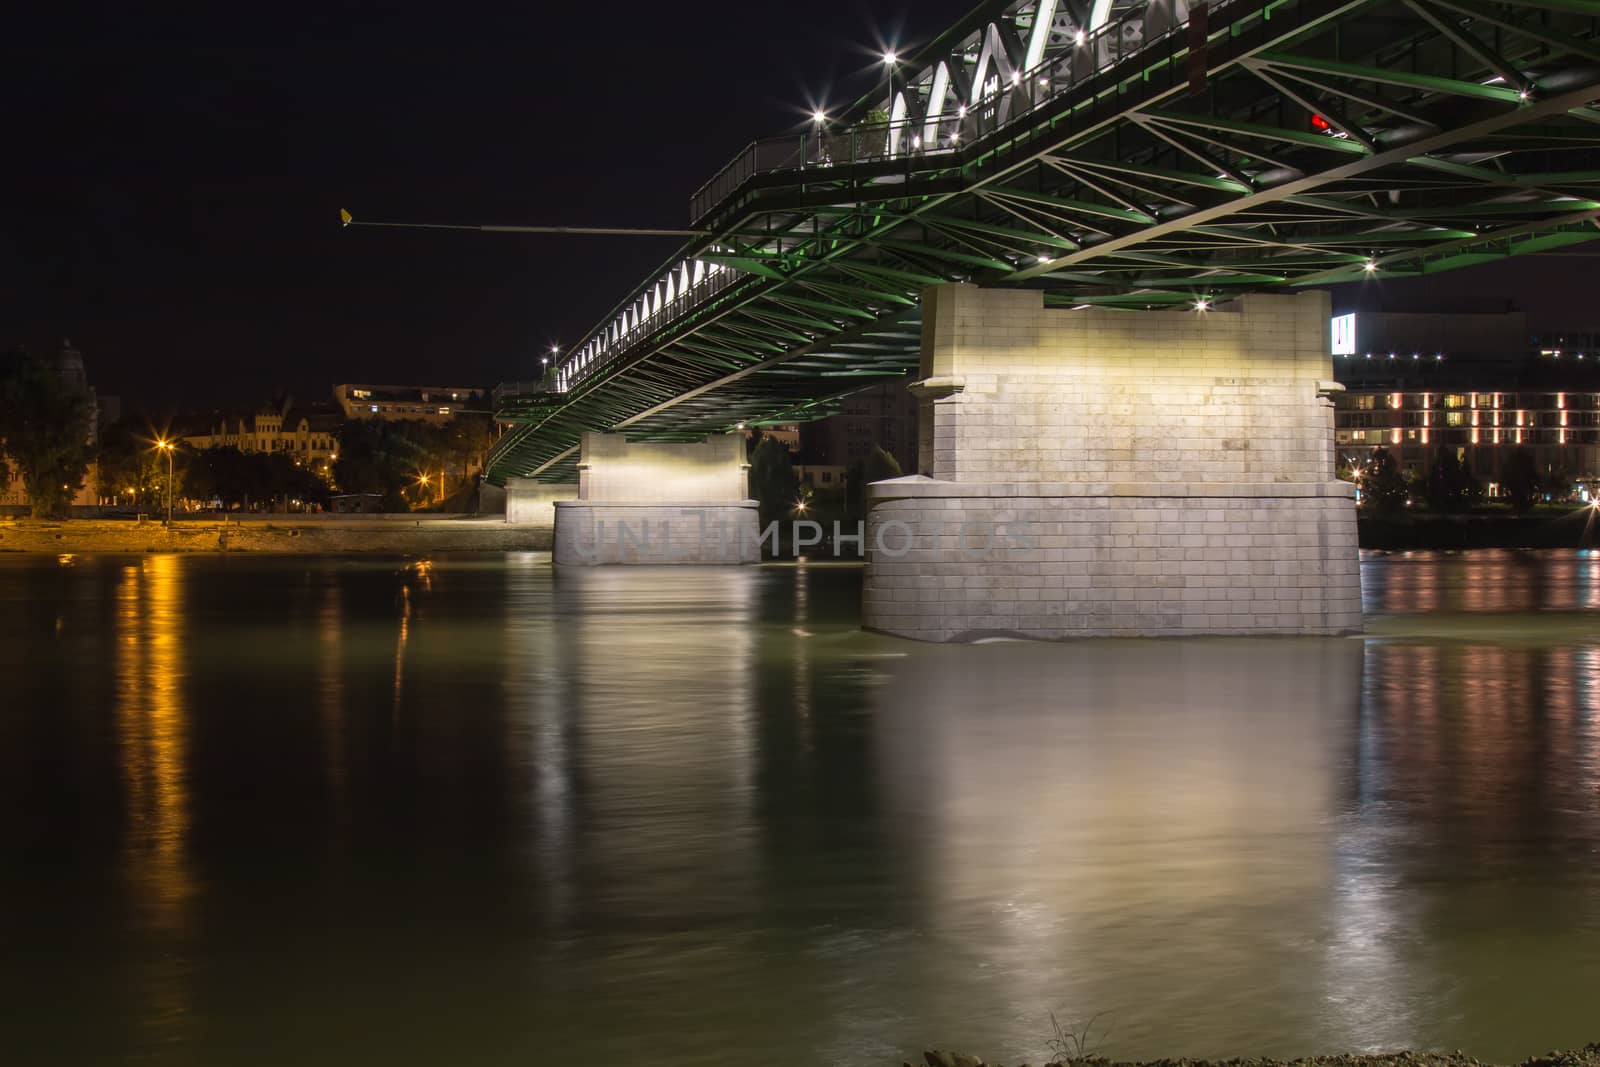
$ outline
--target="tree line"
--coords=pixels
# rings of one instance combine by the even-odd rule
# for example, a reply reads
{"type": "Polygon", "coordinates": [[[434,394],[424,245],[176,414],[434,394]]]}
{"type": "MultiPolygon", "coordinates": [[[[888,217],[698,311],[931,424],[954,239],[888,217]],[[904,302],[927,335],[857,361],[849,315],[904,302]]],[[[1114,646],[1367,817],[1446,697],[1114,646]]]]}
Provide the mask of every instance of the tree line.
{"type": "MultiPolygon", "coordinates": [[[[457,488],[470,485],[468,477],[493,442],[492,424],[487,417],[462,416],[444,424],[410,421],[351,420],[339,430],[336,459],[327,474],[296,463],[289,453],[246,451],[233,447],[196,449],[178,442],[171,458],[172,499],[216,503],[229,510],[326,505],[333,492],[376,495],[383,509],[400,511],[437,504],[441,475],[457,488]]],[[[168,488],[168,456],[154,445],[160,435],[135,418],[108,425],[94,441],[92,400],[87,390],[62,375],[55,360],[16,349],[0,355],[0,454],[19,474],[35,517],[64,516],[93,468],[96,496],[121,508],[152,512],[164,509],[168,488]]]]}
{"type": "MultiPolygon", "coordinates": [[[[1345,473],[1360,486],[1362,508],[1376,515],[1393,515],[1402,511],[1409,501],[1419,501],[1431,511],[1448,514],[1463,513],[1485,501],[1484,487],[1467,462],[1460,461],[1452,450],[1440,448],[1429,466],[1408,479],[1386,448],[1377,447],[1362,465],[1345,473]]],[[[1498,476],[1498,489],[1513,511],[1523,514],[1544,498],[1563,499],[1570,493],[1573,479],[1564,469],[1541,473],[1532,450],[1519,445],[1508,452],[1498,476]]]]}

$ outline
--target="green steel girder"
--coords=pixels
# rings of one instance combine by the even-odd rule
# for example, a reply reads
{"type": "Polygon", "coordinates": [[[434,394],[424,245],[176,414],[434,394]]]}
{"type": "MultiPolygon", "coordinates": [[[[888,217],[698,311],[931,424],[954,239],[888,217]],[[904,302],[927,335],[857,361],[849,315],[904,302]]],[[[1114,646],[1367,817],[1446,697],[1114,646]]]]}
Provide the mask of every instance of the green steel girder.
{"type": "MultiPolygon", "coordinates": [[[[502,413],[517,422],[491,456],[490,478],[568,476],[580,432],[600,428],[652,439],[675,439],[765,421],[818,417],[862,383],[915,374],[920,354],[918,293],[925,285],[951,281],[1042,287],[1049,307],[1177,307],[1209,292],[1300,287],[1362,277],[1425,273],[1600,237],[1600,1],[1577,0],[1234,0],[1211,11],[1203,92],[1191,93],[1187,37],[1180,31],[1069,82],[1061,91],[932,155],[738,170],[695,221],[708,235],[691,240],[672,262],[719,264],[735,272],[705,297],[663,308],[661,283],[650,281],[617,307],[652,324],[574,376],[556,401],[502,413]],[[1333,129],[1314,130],[1311,116],[1320,114],[1333,129]]],[[[919,57],[974,64],[968,26],[919,57]]],[[[927,79],[909,78],[913,122],[957,123],[952,111],[928,120],[927,79]]],[[[1021,18],[1033,0],[997,0],[968,19],[1021,18]]],[[[979,123],[984,112],[974,107],[959,123],[979,123]]]]}

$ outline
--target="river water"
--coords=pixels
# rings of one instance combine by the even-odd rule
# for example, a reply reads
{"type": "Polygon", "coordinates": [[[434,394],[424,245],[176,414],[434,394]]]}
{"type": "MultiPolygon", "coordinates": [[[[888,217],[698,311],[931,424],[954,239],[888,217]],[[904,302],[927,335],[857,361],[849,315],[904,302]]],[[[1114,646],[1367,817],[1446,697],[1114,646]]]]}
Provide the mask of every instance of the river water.
{"type": "Polygon", "coordinates": [[[1052,1024],[1098,1018],[1091,1041],[1113,1056],[1295,1054],[1411,1045],[1505,1059],[1600,1038],[1600,553],[1484,553],[1367,558],[1365,638],[1135,640],[927,647],[858,631],[859,569],[831,566],[554,573],[543,554],[402,560],[179,556],[0,560],[0,1063],[311,1064],[896,1064],[928,1045],[974,1050],[997,1062],[1042,1061],[1052,1024]]]}

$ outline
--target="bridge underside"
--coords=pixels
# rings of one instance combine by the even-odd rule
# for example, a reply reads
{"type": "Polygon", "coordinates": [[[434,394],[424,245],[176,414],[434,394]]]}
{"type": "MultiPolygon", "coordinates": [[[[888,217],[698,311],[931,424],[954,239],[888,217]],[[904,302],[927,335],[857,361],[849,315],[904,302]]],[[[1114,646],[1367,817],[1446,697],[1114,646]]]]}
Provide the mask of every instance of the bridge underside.
{"type": "MultiPolygon", "coordinates": [[[[754,146],[695,199],[697,236],[583,343],[559,373],[562,388],[501,409],[511,427],[490,458],[490,479],[571,480],[581,433],[602,428],[646,440],[680,440],[763,422],[800,421],[832,413],[834,400],[871,383],[913,377],[919,359],[920,291],[941,281],[1043,290],[1044,307],[1143,310],[1207,305],[1239,294],[1431,273],[1600,238],[1600,4],[1587,0],[1234,0],[1125,54],[1053,52],[959,112],[935,104],[936,80],[914,74],[901,92],[902,119],[862,143],[861,125],[844,142],[821,131],[754,146]]],[[[1028,6],[1011,1],[979,11],[908,64],[969,70],[974,42],[1019,39],[1028,6]],[[1011,20],[1011,37],[985,29],[1011,20]]]]}

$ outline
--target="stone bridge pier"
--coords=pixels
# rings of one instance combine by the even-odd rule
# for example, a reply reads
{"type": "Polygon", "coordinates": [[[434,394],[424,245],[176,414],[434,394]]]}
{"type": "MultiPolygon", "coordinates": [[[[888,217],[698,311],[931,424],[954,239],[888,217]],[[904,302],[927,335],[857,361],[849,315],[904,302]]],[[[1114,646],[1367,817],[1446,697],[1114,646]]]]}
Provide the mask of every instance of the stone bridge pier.
{"type": "Polygon", "coordinates": [[[747,497],[748,466],[743,435],[714,435],[692,443],[629,442],[622,434],[590,433],[582,435],[576,498],[554,500],[554,563],[565,567],[607,564],[732,564],[760,562],[757,502],[747,497]]]}
{"type": "Polygon", "coordinates": [[[1001,635],[1031,638],[1227,634],[1347,634],[1362,628],[1354,488],[1334,477],[1330,309],[1328,294],[1252,295],[1203,311],[1128,312],[1044,308],[1041,292],[943,284],[924,291],[921,379],[911,387],[921,400],[919,475],[870,485],[863,625],[871,629],[928,641],[961,641],[1001,635]]]}

